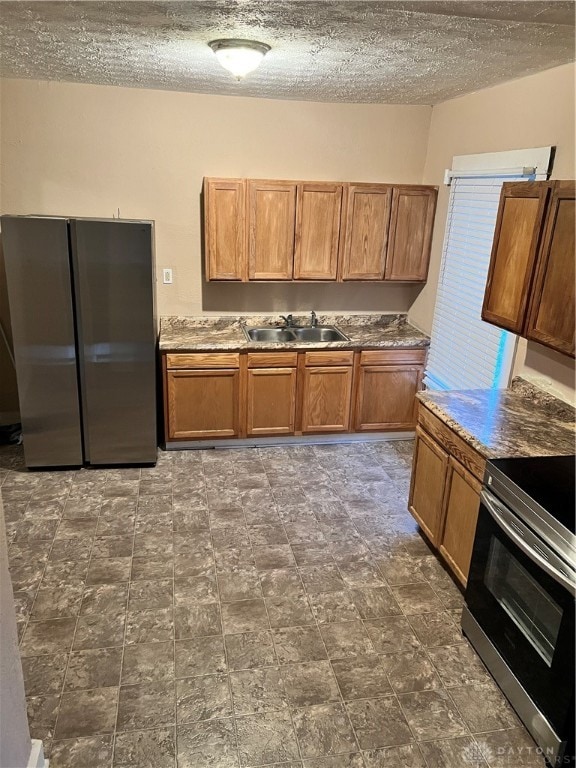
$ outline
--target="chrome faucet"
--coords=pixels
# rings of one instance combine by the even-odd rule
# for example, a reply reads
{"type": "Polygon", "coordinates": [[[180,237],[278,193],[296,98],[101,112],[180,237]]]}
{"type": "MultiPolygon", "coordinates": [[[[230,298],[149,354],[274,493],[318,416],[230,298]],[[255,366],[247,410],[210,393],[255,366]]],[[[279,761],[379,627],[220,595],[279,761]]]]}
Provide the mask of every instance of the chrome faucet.
{"type": "Polygon", "coordinates": [[[310,323],[313,328],[317,327],[318,321],[317,316],[314,310],[312,310],[311,313],[311,323],[310,323]]]}
{"type": "Polygon", "coordinates": [[[290,314],[288,316],[280,315],[280,316],[285,322],[285,327],[289,327],[287,328],[293,327],[294,323],[293,322],[293,316],[294,315],[290,314]]]}

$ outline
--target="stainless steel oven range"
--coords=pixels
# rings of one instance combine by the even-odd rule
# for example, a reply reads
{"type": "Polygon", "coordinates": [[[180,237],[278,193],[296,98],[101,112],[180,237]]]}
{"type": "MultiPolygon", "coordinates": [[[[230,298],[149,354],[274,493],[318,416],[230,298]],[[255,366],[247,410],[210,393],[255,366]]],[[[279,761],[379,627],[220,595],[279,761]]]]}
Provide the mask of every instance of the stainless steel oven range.
{"type": "Polygon", "coordinates": [[[555,766],[574,765],[574,684],[576,563],[574,455],[491,460],[487,465],[462,619],[463,630],[542,751],[549,764],[555,766]]]}

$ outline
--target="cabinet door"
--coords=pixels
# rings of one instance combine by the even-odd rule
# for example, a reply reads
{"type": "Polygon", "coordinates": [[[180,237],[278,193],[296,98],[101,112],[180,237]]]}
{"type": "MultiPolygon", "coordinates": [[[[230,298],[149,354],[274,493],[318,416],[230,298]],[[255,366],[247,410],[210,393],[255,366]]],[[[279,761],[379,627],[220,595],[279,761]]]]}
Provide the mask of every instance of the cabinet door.
{"type": "Polygon", "coordinates": [[[243,180],[206,179],[204,186],[206,276],[208,280],[247,280],[245,225],[245,184],[243,180]]]}
{"type": "Polygon", "coordinates": [[[409,510],[434,546],[438,545],[443,513],[443,500],[449,455],[422,430],[417,426],[409,501],[409,510]]]}
{"type": "Polygon", "coordinates": [[[356,184],[348,187],[345,223],[345,240],[343,252],[342,280],[382,280],[384,276],[392,195],[392,187],[384,185],[368,185],[356,184]]]}
{"type": "Polygon", "coordinates": [[[440,551],[461,583],[466,586],[472,552],[480,502],[481,483],[456,460],[450,458],[446,488],[444,522],[440,540],[440,551]]]}
{"type": "Polygon", "coordinates": [[[393,188],[388,247],[385,274],[385,280],[412,281],[426,281],[430,257],[430,251],[436,204],[437,192],[434,188],[413,186],[415,187],[397,187],[393,188]]]}
{"type": "Polygon", "coordinates": [[[296,184],[288,182],[270,182],[248,181],[249,237],[249,280],[291,280],[293,275],[293,267],[296,197],[296,184]]]}
{"type": "Polygon", "coordinates": [[[238,437],[239,433],[239,370],[222,369],[218,370],[179,370],[167,371],[167,396],[168,438],[172,440],[183,439],[238,437]]]}
{"type": "Polygon", "coordinates": [[[416,404],[415,395],[420,387],[423,367],[413,366],[360,366],[356,403],[355,428],[358,431],[404,429],[413,429],[416,421],[416,404]]]}
{"type": "Polygon", "coordinates": [[[351,401],[352,373],[352,366],[335,366],[333,367],[308,367],[301,370],[303,380],[302,385],[302,424],[301,429],[303,433],[326,432],[349,432],[351,401]]]}
{"type": "Polygon", "coordinates": [[[321,280],[336,280],[340,227],[341,208],[343,187],[339,184],[311,184],[303,183],[298,185],[297,198],[296,227],[294,261],[294,279],[321,280]]]}
{"type": "Polygon", "coordinates": [[[296,393],[296,368],[259,368],[247,370],[247,436],[274,435],[290,435],[294,433],[294,428],[296,393]]]}
{"type": "Polygon", "coordinates": [[[523,331],[538,249],[551,186],[549,182],[507,182],[502,188],[482,312],[482,319],[518,334],[523,331]]]}
{"type": "Polygon", "coordinates": [[[557,182],[550,201],[544,238],[539,255],[527,326],[527,337],[571,356],[575,355],[575,323],[574,319],[575,287],[575,187],[573,182],[557,182]]]}

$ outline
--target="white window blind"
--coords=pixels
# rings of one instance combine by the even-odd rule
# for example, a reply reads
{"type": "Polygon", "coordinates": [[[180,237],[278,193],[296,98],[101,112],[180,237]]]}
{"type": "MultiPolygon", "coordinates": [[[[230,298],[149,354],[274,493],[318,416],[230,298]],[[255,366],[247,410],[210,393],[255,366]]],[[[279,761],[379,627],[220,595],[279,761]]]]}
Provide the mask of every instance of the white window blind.
{"type": "MultiPolygon", "coordinates": [[[[516,339],[513,335],[481,320],[481,313],[502,182],[516,180],[504,172],[501,176],[459,177],[452,180],[440,276],[425,381],[428,389],[465,389],[507,387],[516,339]]],[[[528,180],[519,173],[517,180],[528,180]]]]}

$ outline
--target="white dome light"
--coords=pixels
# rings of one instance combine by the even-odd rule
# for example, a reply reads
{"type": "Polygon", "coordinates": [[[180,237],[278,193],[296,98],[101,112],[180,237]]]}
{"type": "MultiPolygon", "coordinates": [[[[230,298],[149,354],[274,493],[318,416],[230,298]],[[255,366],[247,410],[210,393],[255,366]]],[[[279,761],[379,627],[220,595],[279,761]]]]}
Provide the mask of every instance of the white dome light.
{"type": "Polygon", "coordinates": [[[270,50],[270,46],[266,44],[254,41],[233,39],[220,39],[209,42],[208,45],[211,47],[222,66],[229,71],[239,80],[249,73],[257,68],[266,53],[270,50]]]}

